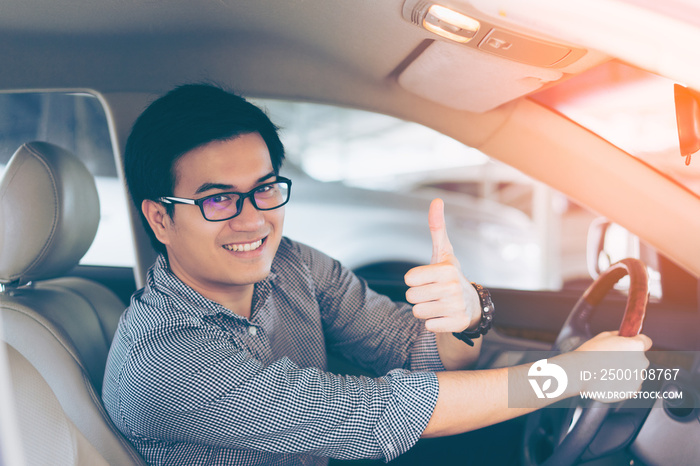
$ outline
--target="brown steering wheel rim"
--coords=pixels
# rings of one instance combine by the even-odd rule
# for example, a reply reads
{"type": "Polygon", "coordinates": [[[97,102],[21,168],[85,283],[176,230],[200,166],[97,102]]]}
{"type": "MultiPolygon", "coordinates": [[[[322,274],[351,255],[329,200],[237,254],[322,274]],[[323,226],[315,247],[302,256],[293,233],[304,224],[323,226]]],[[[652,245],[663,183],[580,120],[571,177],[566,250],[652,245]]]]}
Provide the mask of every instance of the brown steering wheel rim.
{"type": "MultiPolygon", "coordinates": [[[[615,263],[606,270],[588,287],[572,310],[553,345],[553,350],[570,351],[592,337],[589,324],[595,308],[620,279],[627,275],[630,277],[630,286],[625,310],[619,329],[619,335],[628,337],[640,334],[644,320],[648,296],[648,277],[645,264],[637,259],[628,258],[615,263]]],[[[573,429],[555,446],[550,456],[542,462],[536,460],[532,444],[537,429],[542,420],[542,409],[530,414],[527,420],[524,435],[523,464],[527,466],[562,466],[575,464],[593,440],[603,424],[612,405],[599,402],[591,402],[584,410],[573,429]]]]}
{"type": "Polygon", "coordinates": [[[630,285],[626,307],[619,331],[620,336],[628,337],[638,335],[641,331],[645,315],[648,296],[648,277],[646,266],[640,260],[628,258],[615,263],[605,270],[584,293],[582,297],[590,306],[596,306],[622,277],[628,275],[630,279],[630,285]]]}

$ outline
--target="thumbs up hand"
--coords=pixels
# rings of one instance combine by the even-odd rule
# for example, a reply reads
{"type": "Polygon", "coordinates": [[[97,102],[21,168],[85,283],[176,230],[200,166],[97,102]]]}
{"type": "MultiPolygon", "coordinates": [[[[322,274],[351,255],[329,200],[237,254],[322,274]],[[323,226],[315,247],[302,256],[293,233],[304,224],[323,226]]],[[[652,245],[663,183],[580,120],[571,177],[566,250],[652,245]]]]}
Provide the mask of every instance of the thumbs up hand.
{"type": "Polygon", "coordinates": [[[481,317],[480,302],[476,291],[463,275],[460,265],[454,254],[453,248],[447,235],[444,213],[444,205],[442,199],[434,199],[430,206],[429,213],[429,224],[432,240],[432,256],[430,264],[413,268],[406,273],[405,282],[409,287],[406,296],[407,301],[413,304],[413,313],[417,318],[425,320],[426,329],[435,333],[448,332],[460,332],[470,327],[476,327],[481,317]]]}

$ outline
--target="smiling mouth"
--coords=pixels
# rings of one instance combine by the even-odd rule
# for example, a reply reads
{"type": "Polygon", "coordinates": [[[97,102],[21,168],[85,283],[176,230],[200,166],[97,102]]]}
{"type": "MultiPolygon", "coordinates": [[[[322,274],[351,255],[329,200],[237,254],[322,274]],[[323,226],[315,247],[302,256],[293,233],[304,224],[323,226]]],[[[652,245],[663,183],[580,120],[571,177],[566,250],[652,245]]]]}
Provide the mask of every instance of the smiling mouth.
{"type": "Polygon", "coordinates": [[[264,238],[250,243],[227,244],[223,245],[224,249],[234,252],[244,252],[253,251],[259,248],[264,242],[264,238]]]}

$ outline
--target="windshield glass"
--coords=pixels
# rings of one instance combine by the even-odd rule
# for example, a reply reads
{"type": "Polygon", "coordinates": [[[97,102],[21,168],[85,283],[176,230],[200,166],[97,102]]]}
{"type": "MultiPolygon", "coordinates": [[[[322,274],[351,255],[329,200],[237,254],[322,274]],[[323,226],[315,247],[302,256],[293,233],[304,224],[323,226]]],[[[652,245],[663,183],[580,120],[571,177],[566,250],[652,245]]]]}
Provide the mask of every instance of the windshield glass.
{"type": "Polygon", "coordinates": [[[533,96],[534,100],[552,108],[660,171],[700,196],[700,156],[692,157],[690,165],[686,165],[686,159],[680,153],[675,114],[673,81],[615,61],[606,63],[533,96]]]}

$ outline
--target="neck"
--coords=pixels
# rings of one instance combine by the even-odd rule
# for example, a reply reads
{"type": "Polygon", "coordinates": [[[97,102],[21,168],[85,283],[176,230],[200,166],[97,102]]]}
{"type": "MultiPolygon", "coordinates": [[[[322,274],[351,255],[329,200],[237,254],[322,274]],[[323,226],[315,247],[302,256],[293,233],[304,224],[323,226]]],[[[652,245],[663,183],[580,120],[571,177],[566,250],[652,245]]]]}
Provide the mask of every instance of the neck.
{"type": "Polygon", "coordinates": [[[225,299],[215,300],[236,314],[248,319],[250,319],[252,311],[252,300],[254,288],[254,285],[249,285],[243,292],[230,294],[225,299]]]}
{"type": "Polygon", "coordinates": [[[236,314],[249,319],[252,312],[252,301],[255,283],[236,285],[216,283],[194,279],[181,268],[178,263],[169,262],[171,270],[181,281],[206,298],[219,304],[230,310],[236,314]]]}
{"type": "Polygon", "coordinates": [[[252,311],[252,300],[254,288],[254,284],[241,286],[230,288],[225,291],[193,288],[203,296],[222,305],[236,314],[248,319],[250,319],[252,311]]]}

